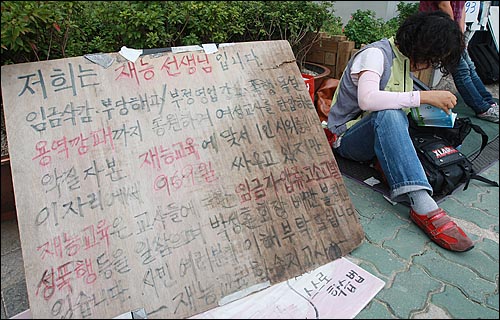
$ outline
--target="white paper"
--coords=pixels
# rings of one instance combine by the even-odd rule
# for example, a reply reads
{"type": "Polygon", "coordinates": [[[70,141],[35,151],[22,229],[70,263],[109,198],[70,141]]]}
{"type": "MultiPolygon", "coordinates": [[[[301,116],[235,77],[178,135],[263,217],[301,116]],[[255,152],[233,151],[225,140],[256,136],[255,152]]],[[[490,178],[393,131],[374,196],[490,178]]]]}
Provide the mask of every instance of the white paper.
{"type": "Polygon", "coordinates": [[[208,44],[202,44],[202,46],[206,54],[210,54],[214,53],[218,51],[216,44],[212,43],[208,44]]]}
{"type": "Polygon", "coordinates": [[[190,46],[185,46],[173,47],[171,48],[173,53],[178,53],[194,51],[200,51],[204,49],[201,46],[197,45],[192,45],[190,46]]]}
{"type": "Polygon", "coordinates": [[[122,46],[120,51],[119,52],[123,57],[132,62],[135,62],[138,58],[143,52],[143,50],[141,49],[135,49],[127,48],[126,46],[122,46]]]}
{"type": "Polygon", "coordinates": [[[371,177],[365,180],[363,181],[368,185],[373,186],[379,184],[380,182],[379,180],[373,177],[371,177]]]}
{"type": "Polygon", "coordinates": [[[241,299],[194,316],[190,319],[220,319],[224,318],[253,319],[262,318],[271,319],[308,319],[312,318],[321,319],[330,319],[334,318],[341,319],[354,318],[375,296],[386,283],[343,257],[300,276],[272,286],[266,289],[241,299]]]}

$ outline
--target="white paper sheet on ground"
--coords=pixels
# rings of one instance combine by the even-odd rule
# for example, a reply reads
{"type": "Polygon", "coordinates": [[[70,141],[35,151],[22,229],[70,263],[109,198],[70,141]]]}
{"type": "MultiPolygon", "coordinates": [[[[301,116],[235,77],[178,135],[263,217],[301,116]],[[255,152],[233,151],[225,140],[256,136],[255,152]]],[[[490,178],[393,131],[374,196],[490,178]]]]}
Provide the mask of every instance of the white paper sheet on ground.
{"type": "Polygon", "coordinates": [[[373,186],[381,182],[377,179],[373,177],[371,177],[369,178],[365,180],[364,179],[364,183],[369,184],[367,185],[373,186]]]}
{"type": "Polygon", "coordinates": [[[330,319],[335,318],[339,319],[354,318],[375,296],[386,283],[345,258],[340,258],[301,276],[272,286],[266,289],[223,306],[215,308],[192,317],[189,319],[256,318],[280,319],[303,318],[330,319]]]}

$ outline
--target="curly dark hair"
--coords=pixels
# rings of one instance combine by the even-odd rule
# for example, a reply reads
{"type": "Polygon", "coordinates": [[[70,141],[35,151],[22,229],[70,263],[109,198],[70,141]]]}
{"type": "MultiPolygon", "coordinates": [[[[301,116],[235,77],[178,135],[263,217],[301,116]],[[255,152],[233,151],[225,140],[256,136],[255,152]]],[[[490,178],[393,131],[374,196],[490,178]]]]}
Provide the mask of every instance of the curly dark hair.
{"type": "Polygon", "coordinates": [[[435,11],[433,12],[419,12],[408,17],[399,28],[396,34],[395,41],[399,49],[405,56],[409,58],[414,67],[418,64],[427,65],[440,70],[445,75],[449,74],[458,65],[462,53],[465,48],[465,38],[457,22],[450,18],[449,15],[441,11],[435,11]]]}

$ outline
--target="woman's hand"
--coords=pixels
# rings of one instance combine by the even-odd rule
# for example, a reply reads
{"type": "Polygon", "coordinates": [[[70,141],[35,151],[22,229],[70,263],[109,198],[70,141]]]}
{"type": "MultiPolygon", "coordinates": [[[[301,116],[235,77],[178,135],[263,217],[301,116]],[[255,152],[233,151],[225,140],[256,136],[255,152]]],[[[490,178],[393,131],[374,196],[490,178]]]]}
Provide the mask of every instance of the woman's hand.
{"type": "Polygon", "coordinates": [[[421,104],[428,104],[439,108],[446,112],[447,114],[451,114],[451,109],[453,109],[457,102],[457,99],[455,95],[448,91],[434,90],[427,91],[420,91],[420,100],[421,104]]]}

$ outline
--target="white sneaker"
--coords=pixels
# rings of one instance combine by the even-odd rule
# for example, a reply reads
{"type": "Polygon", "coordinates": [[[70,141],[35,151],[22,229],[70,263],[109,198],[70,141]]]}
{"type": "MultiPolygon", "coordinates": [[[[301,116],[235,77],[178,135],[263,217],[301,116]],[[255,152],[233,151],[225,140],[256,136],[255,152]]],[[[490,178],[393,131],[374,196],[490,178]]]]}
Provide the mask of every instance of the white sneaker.
{"type": "Polygon", "coordinates": [[[491,107],[485,112],[477,115],[478,118],[488,121],[496,123],[499,123],[499,106],[496,102],[495,104],[491,105],[491,107]]]}

